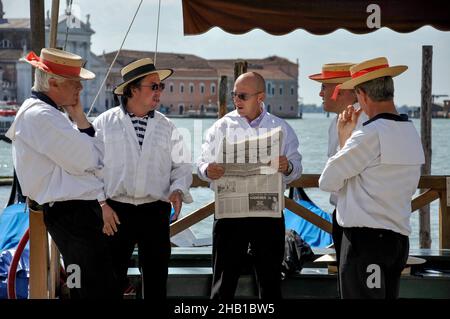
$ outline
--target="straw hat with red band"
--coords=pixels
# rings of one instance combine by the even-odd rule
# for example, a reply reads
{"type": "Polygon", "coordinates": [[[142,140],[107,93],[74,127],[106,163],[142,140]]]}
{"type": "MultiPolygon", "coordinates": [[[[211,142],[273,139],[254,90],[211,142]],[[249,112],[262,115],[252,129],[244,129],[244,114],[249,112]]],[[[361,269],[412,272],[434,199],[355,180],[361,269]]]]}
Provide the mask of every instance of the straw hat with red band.
{"type": "Polygon", "coordinates": [[[402,73],[408,69],[408,67],[404,65],[392,66],[390,68],[388,61],[385,57],[381,57],[362,62],[357,64],[350,68],[351,76],[351,80],[347,81],[340,86],[341,89],[352,89],[356,86],[362,83],[378,78],[388,76],[394,77],[402,73]]]}
{"type": "Polygon", "coordinates": [[[39,57],[33,52],[31,52],[22,60],[45,72],[51,74],[65,78],[77,80],[89,80],[95,78],[95,74],[92,72],[82,67],[84,63],[83,59],[78,55],[62,50],[51,48],[43,48],[39,57]]]}
{"type": "Polygon", "coordinates": [[[157,70],[151,58],[144,58],[133,62],[122,68],[121,73],[122,78],[124,82],[118,85],[114,90],[114,94],[122,95],[125,88],[129,83],[139,78],[152,74],[158,74],[161,82],[162,81],[172,75],[173,71],[172,69],[163,69],[157,70]]]}
{"type": "Polygon", "coordinates": [[[355,64],[351,63],[330,63],[322,65],[322,72],[317,74],[310,75],[309,78],[313,80],[317,81],[321,83],[329,83],[338,84],[343,83],[351,79],[350,68],[355,64]]]}

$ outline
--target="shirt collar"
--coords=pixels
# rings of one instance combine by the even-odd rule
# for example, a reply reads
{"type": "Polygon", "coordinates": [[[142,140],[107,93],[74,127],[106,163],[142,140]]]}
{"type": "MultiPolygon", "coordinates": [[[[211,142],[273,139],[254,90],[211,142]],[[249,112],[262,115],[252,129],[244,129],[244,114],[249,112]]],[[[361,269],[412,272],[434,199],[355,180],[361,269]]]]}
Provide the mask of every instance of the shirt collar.
{"type": "Polygon", "coordinates": [[[262,107],[262,111],[260,115],[255,119],[251,121],[249,121],[246,117],[247,122],[248,122],[250,127],[255,128],[259,127],[260,124],[262,120],[267,112],[264,107],[262,107]]]}
{"type": "MultiPolygon", "coordinates": [[[[122,110],[126,113],[124,114],[129,114],[130,116],[134,116],[138,117],[133,113],[128,111],[124,105],[122,103],[121,106],[122,110]]],[[[150,118],[154,118],[155,112],[155,110],[152,110],[148,112],[144,117],[148,116],[150,118]]]]}
{"type": "Polygon", "coordinates": [[[363,123],[363,127],[364,126],[368,124],[379,119],[383,119],[397,121],[405,122],[409,121],[408,116],[407,114],[399,114],[399,115],[391,113],[381,113],[363,123]]]}
{"type": "Polygon", "coordinates": [[[30,97],[38,99],[44,102],[45,103],[50,105],[61,111],[61,108],[57,106],[57,104],[49,97],[44,93],[35,91],[33,90],[30,97]]]}

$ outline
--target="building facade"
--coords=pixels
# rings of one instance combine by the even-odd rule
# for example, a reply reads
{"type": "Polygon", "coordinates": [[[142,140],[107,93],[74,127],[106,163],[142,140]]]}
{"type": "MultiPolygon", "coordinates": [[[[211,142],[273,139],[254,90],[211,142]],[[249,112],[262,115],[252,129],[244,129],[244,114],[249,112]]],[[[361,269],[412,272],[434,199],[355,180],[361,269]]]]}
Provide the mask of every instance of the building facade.
{"type": "MultiPolygon", "coordinates": [[[[222,76],[227,76],[227,107],[230,111],[234,108],[230,94],[233,89],[234,77],[234,60],[208,60],[191,54],[165,53],[157,53],[156,64],[158,68],[171,68],[175,72],[166,82],[166,89],[161,99],[160,111],[171,116],[217,116],[219,95],[219,84],[222,76]]],[[[81,101],[86,111],[92,109],[94,115],[115,106],[113,91],[115,86],[121,82],[120,71],[122,67],[135,60],[146,57],[154,58],[154,52],[142,51],[122,50],[101,90],[99,89],[117,52],[104,53],[98,56],[91,52],[91,37],[95,32],[91,28],[89,14],[84,22],[73,15],[59,17],[57,40],[57,47],[79,55],[86,61],[85,67],[96,74],[96,79],[89,81],[83,81],[83,90],[81,94],[81,101]]],[[[0,101],[13,101],[20,105],[29,96],[32,85],[32,69],[29,64],[20,60],[30,51],[31,42],[30,19],[6,19],[0,9],[0,101]]],[[[266,79],[266,109],[274,115],[294,118],[299,116],[298,88],[298,64],[276,56],[263,59],[248,59],[248,71],[256,71],[266,79]]],[[[50,22],[49,11],[45,23],[45,40],[49,44],[50,22]]]]}
{"type": "MultiPolygon", "coordinates": [[[[160,110],[170,116],[217,116],[219,93],[219,84],[222,76],[227,76],[227,107],[230,111],[234,108],[231,99],[234,81],[234,66],[235,60],[209,60],[190,54],[167,53],[159,52],[157,56],[156,64],[158,68],[169,68],[174,70],[174,74],[165,81],[166,87],[165,91],[161,98],[161,105],[160,110]]],[[[263,59],[248,59],[248,71],[254,71],[259,73],[266,79],[266,109],[273,114],[281,117],[296,118],[299,114],[298,91],[298,64],[276,56],[263,59]]],[[[108,105],[113,103],[112,89],[121,82],[120,69],[132,61],[146,57],[154,58],[154,52],[127,50],[122,50],[119,55],[107,81],[107,90],[110,94],[108,105]]],[[[117,52],[104,53],[104,60],[111,64],[117,52]]]]}
{"type": "MultiPolygon", "coordinates": [[[[20,105],[29,96],[32,85],[32,69],[29,64],[20,60],[30,51],[31,45],[30,19],[8,19],[4,17],[4,13],[0,9],[0,100],[5,101],[13,101],[20,105]]],[[[80,55],[86,62],[85,67],[96,74],[96,79],[83,82],[83,90],[81,93],[81,102],[84,106],[85,110],[89,109],[95,97],[106,74],[107,66],[105,61],[91,52],[91,37],[94,32],[91,28],[88,14],[85,23],[73,15],[69,17],[63,16],[60,17],[57,29],[57,48],[64,48],[68,51],[80,55]],[[67,40],[65,35],[68,29],[67,40]]],[[[94,111],[101,112],[108,108],[105,104],[106,98],[105,87],[100,92],[94,106],[92,107],[94,111]]],[[[45,23],[45,39],[47,46],[49,42],[50,26],[51,22],[48,11],[45,23]]],[[[0,2],[0,8],[2,8],[1,1],[0,2]]]]}

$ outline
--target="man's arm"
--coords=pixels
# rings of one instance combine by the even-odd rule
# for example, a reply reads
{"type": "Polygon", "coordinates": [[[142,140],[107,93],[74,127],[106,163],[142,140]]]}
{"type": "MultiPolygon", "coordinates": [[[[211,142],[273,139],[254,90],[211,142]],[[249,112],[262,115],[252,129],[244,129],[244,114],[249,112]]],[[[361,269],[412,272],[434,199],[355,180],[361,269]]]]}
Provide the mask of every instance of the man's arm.
{"type": "Polygon", "coordinates": [[[296,134],[288,124],[285,131],[286,132],[285,143],[285,150],[284,154],[287,158],[288,162],[288,168],[287,175],[283,173],[283,183],[288,184],[301,177],[302,170],[302,165],[301,163],[302,157],[298,150],[299,148],[299,141],[296,134]]]}
{"type": "Polygon", "coordinates": [[[26,125],[21,125],[21,132],[17,135],[26,143],[40,153],[48,157],[67,172],[76,175],[83,175],[88,171],[92,171],[99,167],[101,163],[101,152],[95,144],[94,139],[86,134],[81,133],[71,125],[70,121],[59,111],[41,108],[37,109],[32,108],[23,115],[26,125]]]}
{"type": "Polygon", "coordinates": [[[351,136],[346,142],[343,148],[337,153],[329,159],[319,179],[319,188],[324,191],[331,192],[337,192],[342,188],[347,180],[359,174],[372,162],[379,156],[379,142],[377,133],[374,131],[370,132],[356,131],[351,136]]]}

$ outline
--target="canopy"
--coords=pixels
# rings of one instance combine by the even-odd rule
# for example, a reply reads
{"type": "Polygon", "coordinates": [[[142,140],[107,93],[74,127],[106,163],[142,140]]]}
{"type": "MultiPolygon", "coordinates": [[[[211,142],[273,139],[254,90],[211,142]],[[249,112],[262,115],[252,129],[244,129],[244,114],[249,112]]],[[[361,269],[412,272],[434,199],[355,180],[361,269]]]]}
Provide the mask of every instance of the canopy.
{"type": "Polygon", "coordinates": [[[411,32],[425,25],[429,25],[441,31],[450,31],[450,2],[437,0],[418,1],[390,0],[374,1],[340,0],[205,0],[183,0],[184,35],[191,35],[201,34],[216,26],[229,33],[240,34],[259,28],[273,35],[281,35],[289,33],[296,29],[303,29],[311,33],[320,35],[330,33],[340,28],[359,34],[368,33],[378,29],[368,27],[367,20],[374,11],[369,5],[376,4],[380,7],[381,27],[387,27],[398,32],[411,32]]]}

